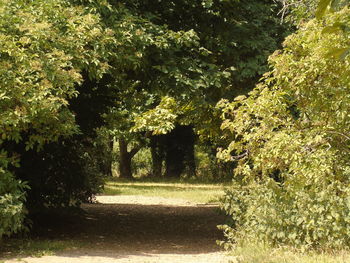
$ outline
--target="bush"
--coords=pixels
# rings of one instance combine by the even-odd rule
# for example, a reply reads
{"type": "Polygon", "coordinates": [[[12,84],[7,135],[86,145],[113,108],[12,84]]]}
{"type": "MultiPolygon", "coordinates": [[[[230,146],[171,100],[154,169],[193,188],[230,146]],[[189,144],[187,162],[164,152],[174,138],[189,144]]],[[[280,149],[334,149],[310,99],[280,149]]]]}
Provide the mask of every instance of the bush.
{"type": "Polygon", "coordinates": [[[259,182],[252,182],[246,185],[238,184],[226,193],[222,207],[230,217],[234,220],[231,226],[224,226],[223,228],[228,239],[226,246],[228,248],[243,239],[247,242],[264,243],[271,246],[287,245],[304,248],[314,248],[316,247],[341,249],[350,245],[350,189],[345,185],[338,182],[331,182],[321,185],[314,183],[303,185],[294,181],[284,186],[272,179],[267,179],[259,182]]]}
{"type": "Polygon", "coordinates": [[[25,194],[24,190],[28,187],[20,181],[15,179],[13,176],[7,169],[10,163],[10,161],[5,157],[5,153],[3,151],[0,155],[0,240],[4,235],[9,236],[11,233],[15,233],[23,229],[23,223],[26,213],[24,206],[25,198],[25,194]]]}
{"type": "Polygon", "coordinates": [[[312,20],[297,32],[286,39],[283,50],[276,53],[269,58],[273,69],[248,97],[240,96],[230,103],[225,101],[220,104],[224,109],[224,122],[222,127],[231,141],[228,147],[219,151],[218,157],[227,161],[237,160],[237,167],[235,171],[237,187],[227,193],[223,206],[227,213],[232,216],[234,223],[225,229],[229,246],[236,240],[255,240],[273,245],[289,245],[297,247],[341,248],[350,246],[349,169],[350,82],[349,30],[342,30],[350,27],[350,10],[346,8],[340,11],[327,14],[322,20],[312,20]]]}

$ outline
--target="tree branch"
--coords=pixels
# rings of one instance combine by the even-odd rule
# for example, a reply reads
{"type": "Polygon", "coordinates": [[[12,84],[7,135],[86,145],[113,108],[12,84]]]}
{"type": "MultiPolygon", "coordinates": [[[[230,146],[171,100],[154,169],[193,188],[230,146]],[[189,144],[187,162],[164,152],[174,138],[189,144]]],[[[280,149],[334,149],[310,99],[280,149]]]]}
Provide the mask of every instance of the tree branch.
{"type": "Polygon", "coordinates": [[[249,155],[249,151],[247,149],[245,152],[239,155],[233,156],[231,156],[231,161],[236,161],[244,158],[245,157],[249,155]]]}

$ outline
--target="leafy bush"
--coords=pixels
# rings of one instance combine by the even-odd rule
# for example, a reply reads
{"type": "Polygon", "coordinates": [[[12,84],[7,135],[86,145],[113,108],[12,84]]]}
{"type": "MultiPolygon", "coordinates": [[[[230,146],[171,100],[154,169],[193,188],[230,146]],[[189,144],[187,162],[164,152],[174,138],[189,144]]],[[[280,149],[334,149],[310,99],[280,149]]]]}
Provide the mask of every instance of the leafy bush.
{"type": "Polygon", "coordinates": [[[342,248],[350,245],[349,175],[350,169],[349,162],[350,92],[350,64],[348,40],[350,31],[345,30],[350,27],[350,10],[345,8],[341,11],[330,13],[320,20],[312,20],[284,42],[284,51],[279,51],[269,58],[273,70],[265,76],[265,80],[248,97],[240,96],[233,102],[222,101],[221,105],[224,109],[224,122],[222,127],[231,139],[229,146],[218,153],[219,158],[227,161],[236,160],[238,165],[235,171],[238,187],[227,193],[223,206],[226,211],[234,220],[233,228],[225,227],[230,244],[235,239],[252,239],[274,245],[285,244],[300,247],[342,248]]]}
{"type": "Polygon", "coordinates": [[[13,176],[7,169],[11,162],[6,156],[6,152],[0,152],[0,170],[0,239],[5,235],[10,235],[11,233],[15,233],[24,228],[22,224],[23,223],[26,212],[23,204],[25,200],[25,195],[24,190],[28,187],[20,181],[15,179],[13,176]]]}
{"type": "Polygon", "coordinates": [[[229,242],[227,248],[242,238],[254,242],[262,242],[274,246],[282,245],[281,244],[305,248],[317,247],[328,248],[342,248],[350,245],[350,190],[344,185],[336,181],[330,182],[326,185],[318,185],[313,182],[305,185],[296,181],[282,187],[279,183],[272,179],[267,179],[261,182],[252,182],[246,185],[239,185],[227,192],[224,201],[223,207],[228,214],[232,217],[234,221],[233,225],[223,227],[229,242]]]}

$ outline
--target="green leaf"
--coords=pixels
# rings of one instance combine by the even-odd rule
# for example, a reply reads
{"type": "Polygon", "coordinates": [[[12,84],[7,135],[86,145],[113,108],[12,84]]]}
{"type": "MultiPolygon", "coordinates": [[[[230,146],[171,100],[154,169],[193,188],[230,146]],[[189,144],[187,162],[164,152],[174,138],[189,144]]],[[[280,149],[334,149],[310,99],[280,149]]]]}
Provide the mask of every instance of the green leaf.
{"type": "Polygon", "coordinates": [[[348,54],[350,50],[350,48],[348,47],[346,48],[337,48],[331,49],[331,50],[327,55],[328,57],[332,57],[343,60],[344,59],[345,59],[348,54]]]}
{"type": "Polygon", "coordinates": [[[331,26],[325,27],[322,31],[323,34],[338,33],[336,32],[342,31],[345,26],[343,23],[342,23],[336,22],[338,23],[335,23],[331,26]]]}
{"type": "Polygon", "coordinates": [[[325,13],[327,9],[327,8],[332,1],[333,0],[320,0],[319,5],[318,3],[318,7],[316,11],[316,18],[320,19],[325,13]]]}

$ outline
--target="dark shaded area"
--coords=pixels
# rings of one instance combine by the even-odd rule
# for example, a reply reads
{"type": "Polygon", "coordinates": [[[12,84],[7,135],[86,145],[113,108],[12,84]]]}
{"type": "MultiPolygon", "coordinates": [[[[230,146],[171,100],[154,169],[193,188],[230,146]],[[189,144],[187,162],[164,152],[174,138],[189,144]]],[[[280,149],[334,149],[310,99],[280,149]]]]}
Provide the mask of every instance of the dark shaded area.
{"type": "Polygon", "coordinates": [[[73,215],[57,211],[50,214],[43,214],[39,215],[33,228],[32,238],[37,238],[57,240],[75,240],[84,244],[89,247],[106,250],[111,249],[116,253],[133,253],[136,251],[142,251],[146,252],[157,251],[164,253],[207,253],[221,250],[216,244],[216,240],[223,238],[221,231],[215,227],[225,221],[225,217],[218,213],[218,208],[211,206],[192,206],[186,207],[154,205],[110,204],[85,204],[82,211],[73,215]]]}
{"type": "Polygon", "coordinates": [[[29,211],[51,207],[58,207],[75,206],[84,201],[89,201],[92,195],[102,189],[104,181],[99,165],[95,157],[97,151],[90,143],[73,139],[68,140],[60,140],[59,142],[48,144],[39,152],[33,151],[29,151],[21,153],[21,165],[16,174],[19,178],[29,183],[30,187],[27,191],[27,207],[29,211]]]}
{"type": "Polygon", "coordinates": [[[193,127],[189,125],[185,126],[178,125],[170,132],[164,135],[152,136],[150,139],[150,143],[152,159],[152,177],[160,177],[164,176],[168,178],[180,178],[184,174],[188,177],[192,177],[196,175],[196,166],[194,148],[197,136],[194,132],[193,127]],[[163,170],[163,162],[165,165],[164,174],[162,174],[163,170]]]}
{"type": "Polygon", "coordinates": [[[165,144],[165,159],[166,167],[165,176],[172,178],[179,178],[183,172],[185,172],[188,177],[195,176],[196,168],[194,156],[194,151],[195,135],[192,126],[179,126],[166,135],[165,144]]]}

